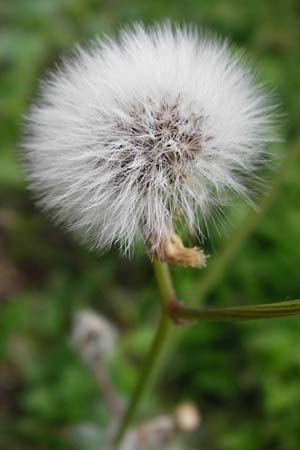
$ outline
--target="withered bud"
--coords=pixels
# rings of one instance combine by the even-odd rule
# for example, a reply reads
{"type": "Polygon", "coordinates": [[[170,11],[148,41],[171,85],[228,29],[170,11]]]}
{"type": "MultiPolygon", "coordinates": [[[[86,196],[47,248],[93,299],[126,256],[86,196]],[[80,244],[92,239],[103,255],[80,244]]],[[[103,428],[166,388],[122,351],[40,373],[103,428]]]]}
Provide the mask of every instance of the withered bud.
{"type": "Polygon", "coordinates": [[[159,247],[150,247],[150,253],[154,256],[167,262],[179,265],[191,267],[196,267],[200,268],[206,266],[206,257],[202,249],[198,247],[185,247],[180,237],[172,230],[168,236],[166,236],[162,239],[159,247]]]}

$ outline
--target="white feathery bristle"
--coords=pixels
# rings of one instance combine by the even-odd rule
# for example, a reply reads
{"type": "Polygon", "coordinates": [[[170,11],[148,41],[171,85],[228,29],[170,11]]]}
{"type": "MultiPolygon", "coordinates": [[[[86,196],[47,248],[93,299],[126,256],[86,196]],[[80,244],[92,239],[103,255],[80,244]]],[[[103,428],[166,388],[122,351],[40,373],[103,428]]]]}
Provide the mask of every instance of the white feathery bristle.
{"type": "Polygon", "coordinates": [[[225,41],[191,27],[179,27],[164,23],[146,29],[141,24],[121,31],[116,39],[98,39],[88,49],[79,48],[41,85],[40,98],[28,115],[23,146],[24,163],[30,184],[40,205],[52,214],[58,222],[65,224],[93,247],[103,250],[115,243],[127,252],[138,238],[150,243],[158,248],[162,240],[178,222],[185,223],[189,230],[201,232],[201,222],[205,222],[212,212],[228,203],[232,193],[248,198],[250,181],[257,178],[257,171],[267,160],[266,144],[274,139],[271,134],[272,110],[267,97],[251,71],[225,41]]]}

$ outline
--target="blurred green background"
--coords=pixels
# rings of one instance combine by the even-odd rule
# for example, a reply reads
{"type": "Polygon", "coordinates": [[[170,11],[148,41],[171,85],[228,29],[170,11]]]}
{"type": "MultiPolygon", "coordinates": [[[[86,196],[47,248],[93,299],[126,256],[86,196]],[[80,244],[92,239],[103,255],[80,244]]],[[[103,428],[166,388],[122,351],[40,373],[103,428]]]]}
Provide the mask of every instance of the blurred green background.
{"type": "MultiPolygon", "coordinates": [[[[73,313],[82,308],[91,308],[107,316],[120,330],[122,340],[111,366],[112,377],[125,400],[133,386],[151,340],[158,315],[157,295],[150,264],[145,256],[139,255],[128,261],[114,250],[102,257],[89,253],[51,223],[33,206],[17,161],[22,118],[37,86],[37,78],[77,41],[82,43],[98,34],[115,31],[121,25],[137,20],[148,22],[168,17],[178,21],[191,21],[217,31],[245,49],[268,84],[274,89],[280,103],[283,141],[275,150],[283,156],[292,149],[300,130],[300,0],[232,1],[201,0],[105,1],[95,0],[2,0],[0,4],[0,332],[0,450],[93,449],[82,437],[74,439],[76,426],[94,424],[105,429],[108,418],[94,379],[70,346],[69,334],[73,313]]],[[[168,363],[155,389],[142,406],[141,418],[174,408],[179,400],[190,399],[197,403],[202,413],[203,423],[192,444],[194,449],[219,450],[296,450],[300,444],[300,319],[290,318],[244,324],[204,323],[186,329],[177,349],[168,363]]],[[[299,157],[290,167],[283,180],[280,191],[254,230],[232,259],[205,300],[212,305],[236,305],[297,298],[300,294],[300,215],[299,211],[300,183],[299,157]]],[[[212,262],[224,242],[229,242],[232,232],[247,212],[245,204],[229,210],[227,224],[220,234],[215,229],[204,244],[212,262]]],[[[176,288],[182,298],[194,297],[205,276],[205,271],[175,269],[176,288]]]]}

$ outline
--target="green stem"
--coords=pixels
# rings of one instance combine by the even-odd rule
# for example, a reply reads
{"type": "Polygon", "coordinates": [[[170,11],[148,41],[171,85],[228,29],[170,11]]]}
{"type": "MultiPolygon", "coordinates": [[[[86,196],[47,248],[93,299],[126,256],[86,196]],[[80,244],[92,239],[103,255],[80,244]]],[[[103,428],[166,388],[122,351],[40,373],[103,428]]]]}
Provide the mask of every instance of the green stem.
{"type": "Polygon", "coordinates": [[[128,406],[123,416],[114,440],[114,444],[116,448],[120,445],[130,425],[136,414],[141,401],[145,394],[158,368],[164,350],[172,328],[172,322],[167,313],[167,305],[175,296],[175,294],[169,269],[167,264],[155,259],[153,262],[154,270],[158,287],[160,292],[161,310],[161,316],[152,344],[145,361],[136,386],[132,395],[128,406]]]}
{"type": "Polygon", "coordinates": [[[163,309],[165,312],[171,299],[176,297],[175,291],[172,280],[168,264],[159,260],[155,258],[153,261],[153,266],[157,284],[160,292],[160,298],[163,309]]]}
{"type": "Polygon", "coordinates": [[[169,305],[169,313],[173,320],[195,320],[199,321],[204,320],[224,320],[237,321],[261,319],[269,319],[279,317],[285,317],[289,316],[300,315],[300,300],[286,301],[266,304],[241,306],[222,308],[216,308],[212,307],[206,308],[189,308],[175,300],[169,305]]]}

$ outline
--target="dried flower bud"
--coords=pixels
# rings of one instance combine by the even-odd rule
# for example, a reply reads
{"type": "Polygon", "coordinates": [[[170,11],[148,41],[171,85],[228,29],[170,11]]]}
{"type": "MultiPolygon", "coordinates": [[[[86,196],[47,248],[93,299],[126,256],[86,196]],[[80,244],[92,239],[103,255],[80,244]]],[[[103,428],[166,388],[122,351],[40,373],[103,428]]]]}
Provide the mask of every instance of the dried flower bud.
{"type": "Polygon", "coordinates": [[[89,363],[95,359],[111,353],[114,349],[117,333],[115,329],[107,319],[91,311],[84,310],[79,312],[75,315],[72,333],[72,343],[79,351],[83,360],[89,363]]]}
{"type": "Polygon", "coordinates": [[[232,192],[249,199],[249,184],[257,178],[257,169],[266,162],[266,142],[274,140],[270,134],[271,110],[261,86],[256,83],[252,73],[224,41],[197,31],[192,27],[174,27],[166,23],[146,30],[140,25],[122,31],[116,40],[101,39],[88,49],[78,48],[73,56],[65,60],[63,66],[42,83],[39,104],[33,107],[28,115],[23,146],[24,163],[30,184],[40,205],[51,213],[59,223],[64,223],[92,246],[104,250],[116,242],[126,253],[137,239],[151,242],[162,258],[183,264],[199,266],[204,264],[203,254],[195,249],[184,249],[172,231],[178,222],[185,223],[188,229],[202,233],[201,221],[206,223],[213,210],[219,210],[229,201],[232,192]]]}
{"type": "Polygon", "coordinates": [[[198,427],[201,422],[201,417],[199,412],[196,406],[193,402],[184,402],[178,405],[174,413],[174,419],[176,426],[179,430],[187,432],[192,431],[198,428],[198,427]]]}
{"type": "Polygon", "coordinates": [[[180,237],[174,232],[170,232],[170,234],[162,239],[158,249],[154,245],[150,247],[150,254],[166,261],[167,262],[174,263],[180,265],[192,267],[205,267],[206,263],[206,257],[202,249],[196,247],[188,248],[184,246],[180,237]]]}

